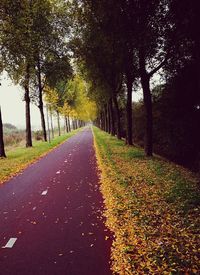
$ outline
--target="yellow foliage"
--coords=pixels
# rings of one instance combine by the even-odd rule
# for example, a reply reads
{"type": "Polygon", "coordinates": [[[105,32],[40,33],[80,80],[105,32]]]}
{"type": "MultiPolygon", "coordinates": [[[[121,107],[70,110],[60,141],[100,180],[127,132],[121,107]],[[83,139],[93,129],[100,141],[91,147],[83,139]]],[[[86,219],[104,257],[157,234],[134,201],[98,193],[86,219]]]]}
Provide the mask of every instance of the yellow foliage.
{"type": "Polygon", "coordinates": [[[186,170],[174,164],[156,158],[152,160],[144,157],[138,157],[132,158],[126,157],[136,149],[124,145],[119,141],[107,134],[95,128],[95,139],[94,144],[101,173],[101,189],[104,199],[106,208],[105,215],[107,219],[107,225],[114,234],[114,240],[112,248],[112,266],[114,273],[123,275],[128,274],[198,274],[198,270],[200,270],[199,251],[200,246],[199,231],[200,220],[199,215],[200,210],[199,206],[193,206],[186,212],[181,207],[180,201],[170,202],[167,201],[166,197],[176,184],[177,178],[172,176],[177,173],[186,181],[190,189],[198,190],[196,186],[197,179],[190,173],[186,170]],[[157,173],[155,168],[162,164],[163,172],[157,173]]]}
{"type": "Polygon", "coordinates": [[[81,77],[77,75],[72,79],[70,79],[66,85],[65,91],[65,95],[63,105],[60,106],[59,103],[60,99],[59,98],[59,93],[55,90],[57,89],[52,89],[46,85],[44,90],[45,96],[45,100],[49,105],[51,109],[59,111],[60,114],[64,116],[68,116],[85,121],[94,121],[96,118],[97,110],[96,103],[88,97],[88,93],[87,84],[81,77]],[[69,103],[70,101],[71,105],[69,103]]]}

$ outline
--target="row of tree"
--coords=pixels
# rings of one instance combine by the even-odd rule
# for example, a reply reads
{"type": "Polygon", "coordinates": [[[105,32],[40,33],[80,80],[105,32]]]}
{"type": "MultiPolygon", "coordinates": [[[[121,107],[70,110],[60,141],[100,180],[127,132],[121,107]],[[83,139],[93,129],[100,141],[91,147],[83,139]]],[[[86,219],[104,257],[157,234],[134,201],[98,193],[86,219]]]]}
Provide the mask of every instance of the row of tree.
{"type": "MultiPolygon", "coordinates": [[[[2,28],[0,38],[2,64],[0,68],[6,70],[15,81],[23,86],[25,92],[27,131],[27,146],[31,146],[30,113],[30,99],[34,100],[40,109],[42,126],[45,140],[45,122],[43,112],[43,93],[47,94],[46,99],[57,114],[62,114],[66,121],[66,128],[69,128],[69,116],[86,120],[90,117],[98,126],[119,138],[125,137],[127,144],[131,145],[137,141],[138,133],[133,134],[136,122],[132,112],[135,107],[132,101],[132,91],[143,90],[144,121],[141,126],[144,137],[144,144],[146,155],[151,156],[153,152],[153,120],[155,116],[153,112],[152,91],[156,91],[155,84],[159,80],[162,84],[162,95],[169,89],[173,95],[175,90],[179,91],[186,87],[175,87],[176,79],[180,78],[184,70],[191,67],[190,76],[195,85],[191,86],[192,93],[191,110],[195,110],[195,120],[198,115],[196,111],[200,105],[200,90],[199,73],[200,57],[199,52],[200,40],[198,31],[199,19],[198,13],[199,9],[198,0],[191,1],[187,0],[178,1],[170,0],[100,0],[75,0],[71,1],[29,0],[19,0],[14,2],[10,0],[2,0],[0,6],[0,17],[2,28]],[[78,93],[84,89],[85,93],[78,93]]],[[[180,91],[178,99],[180,107],[182,104],[182,95],[180,91]]],[[[175,96],[169,94],[174,104],[175,96]]]]}
{"type": "Polygon", "coordinates": [[[2,70],[6,70],[13,81],[21,85],[24,90],[24,100],[26,104],[26,147],[32,146],[30,112],[30,104],[31,98],[34,98],[40,111],[42,128],[45,142],[47,140],[43,106],[43,89],[46,83],[53,85],[62,78],[70,77],[71,69],[66,51],[64,51],[64,34],[67,30],[67,24],[65,20],[62,20],[62,10],[64,2],[59,5],[55,2],[38,0],[33,2],[32,0],[12,1],[6,0],[1,2],[0,11],[0,19],[2,28],[0,38],[2,70]]]}
{"type": "MultiPolygon", "coordinates": [[[[32,147],[32,133],[31,128],[30,105],[31,101],[35,103],[39,108],[44,141],[47,141],[47,135],[45,119],[43,98],[45,94],[50,111],[50,115],[53,112],[57,114],[59,132],[60,134],[60,115],[65,116],[66,125],[66,129],[70,131],[70,116],[75,129],[83,123],[79,120],[85,120],[86,114],[81,114],[78,110],[78,105],[88,103],[87,108],[94,107],[89,101],[86,94],[87,90],[86,83],[74,76],[73,69],[70,60],[69,46],[67,41],[70,27],[68,17],[68,13],[69,9],[67,1],[34,0],[20,0],[18,1],[4,0],[0,2],[0,21],[1,25],[0,36],[0,48],[1,72],[6,71],[10,77],[16,84],[20,84],[24,91],[24,98],[26,109],[26,147],[32,147]],[[77,82],[82,84],[85,88],[77,86],[77,82]],[[69,93],[66,92],[69,88],[69,93]]],[[[0,131],[0,139],[1,141],[0,148],[2,148],[1,156],[6,156],[3,147],[3,129],[1,120],[0,131]]]]}
{"type": "MultiPolygon", "coordinates": [[[[91,97],[97,102],[98,108],[98,117],[96,122],[98,126],[114,135],[120,138],[124,135],[123,131],[122,122],[123,117],[122,113],[125,109],[126,115],[126,131],[125,135],[127,144],[133,145],[133,132],[134,118],[132,115],[132,94],[134,90],[142,89],[145,115],[144,125],[140,126],[144,128],[144,144],[146,155],[151,156],[153,152],[153,126],[152,93],[153,83],[157,78],[164,83],[169,83],[173,77],[178,75],[184,67],[193,62],[196,64],[196,75],[198,79],[199,54],[198,15],[198,0],[191,1],[185,0],[181,1],[165,0],[118,0],[120,1],[108,0],[95,1],[91,0],[73,0],[71,6],[74,25],[71,46],[78,63],[86,78],[92,83],[91,88],[91,97]]],[[[200,91],[199,83],[196,87],[198,94],[200,91]]],[[[195,101],[199,102],[199,95],[195,101]]]]}

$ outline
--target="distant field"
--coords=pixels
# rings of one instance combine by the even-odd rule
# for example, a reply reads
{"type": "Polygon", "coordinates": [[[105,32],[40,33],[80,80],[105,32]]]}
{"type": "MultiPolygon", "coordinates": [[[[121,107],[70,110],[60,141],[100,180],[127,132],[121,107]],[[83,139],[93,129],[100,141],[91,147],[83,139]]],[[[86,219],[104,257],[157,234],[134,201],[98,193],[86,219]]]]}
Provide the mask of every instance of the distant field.
{"type": "MultiPolygon", "coordinates": [[[[6,150],[7,151],[9,151],[16,148],[17,147],[21,147],[25,146],[25,142],[26,134],[25,130],[22,130],[15,127],[14,125],[10,124],[6,123],[8,124],[4,124],[4,142],[6,150]]],[[[43,139],[42,131],[40,130],[36,130],[38,131],[33,131],[32,134],[33,141],[42,141],[43,139]]],[[[54,131],[54,135],[57,136],[58,136],[58,131],[56,128],[54,131]]],[[[61,129],[61,134],[65,133],[65,129],[61,129]]]]}
{"type": "MultiPolygon", "coordinates": [[[[25,148],[25,146],[20,143],[25,141],[23,140],[18,143],[8,146],[8,150],[6,150],[7,158],[5,159],[0,159],[0,184],[7,180],[13,176],[21,171],[29,165],[63,142],[81,130],[81,127],[80,129],[72,131],[72,132],[65,134],[61,136],[57,136],[49,143],[50,142],[37,141],[33,140],[33,147],[31,148],[25,148]]],[[[13,140],[15,140],[14,137],[13,140]]]]}

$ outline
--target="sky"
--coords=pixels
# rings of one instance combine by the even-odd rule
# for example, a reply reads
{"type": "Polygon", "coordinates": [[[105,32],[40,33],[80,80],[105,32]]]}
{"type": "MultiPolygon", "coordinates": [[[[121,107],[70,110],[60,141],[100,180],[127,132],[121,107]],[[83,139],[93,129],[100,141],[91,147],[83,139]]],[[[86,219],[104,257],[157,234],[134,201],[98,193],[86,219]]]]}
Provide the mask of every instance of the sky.
{"type": "MultiPolygon", "coordinates": [[[[5,73],[1,76],[0,81],[1,84],[0,89],[0,104],[2,113],[2,117],[3,123],[10,123],[14,125],[19,128],[25,128],[25,103],[23,100],[23,89],[19,86],[14,85],[12,82],[5,73]]],[[[32,130],[36,130],[41,128],[40,123],[40,115],[38,107],[33,104],[31,104],[31,118],[32,130]]],[[[137,101],[142,97],[141,92],[137,93],[133,92],[133,101],[137,101]]]]}
{"type": "MultiPolygon", "coordinates": [[[[3,123],[10,123],[18,127],[19,128],[25,128],[25,103],[23,100],[23,91],[21,87],[15,85],[9,80],[5,74],[0,79],[1,83],[0,90],[0,103],[3,123]]],[[[40,128],[40,118],[39,109],[31,103],[31,120],[33,128],[40,128]]]]}

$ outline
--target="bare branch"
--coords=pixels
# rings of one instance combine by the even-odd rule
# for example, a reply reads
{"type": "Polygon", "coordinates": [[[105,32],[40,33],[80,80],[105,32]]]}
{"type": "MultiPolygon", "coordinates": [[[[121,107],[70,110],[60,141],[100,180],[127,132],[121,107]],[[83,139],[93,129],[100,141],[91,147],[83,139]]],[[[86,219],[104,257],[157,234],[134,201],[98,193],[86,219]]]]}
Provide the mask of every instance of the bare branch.
{"type": "Polygon", "coordinates": [[[165,58],[159,65],[150,72],[148,74],[149,77],[151,77],[160,69],[164,66],[168,59],[169,58],[165,58]]]}

